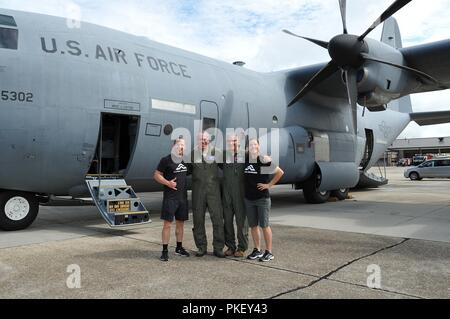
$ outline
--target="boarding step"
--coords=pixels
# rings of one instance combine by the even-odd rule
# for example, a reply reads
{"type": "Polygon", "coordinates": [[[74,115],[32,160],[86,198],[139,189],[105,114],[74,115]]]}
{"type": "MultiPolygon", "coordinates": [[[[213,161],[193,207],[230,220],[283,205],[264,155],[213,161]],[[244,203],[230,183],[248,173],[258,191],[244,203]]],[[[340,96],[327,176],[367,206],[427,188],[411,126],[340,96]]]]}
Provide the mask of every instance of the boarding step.
{"type": "Polygon", "coordinates": [[[101,176],[101,180],[98,176],[86,176],[86,182],[93,200],[102,216],[108,224],[112,227],[136,225],[149,223],[151,222],[149,213],[144,206],[140,199],[133,190],[131,186],[127,185],[126,181],[122,178],[114,178],[101,176]]]}

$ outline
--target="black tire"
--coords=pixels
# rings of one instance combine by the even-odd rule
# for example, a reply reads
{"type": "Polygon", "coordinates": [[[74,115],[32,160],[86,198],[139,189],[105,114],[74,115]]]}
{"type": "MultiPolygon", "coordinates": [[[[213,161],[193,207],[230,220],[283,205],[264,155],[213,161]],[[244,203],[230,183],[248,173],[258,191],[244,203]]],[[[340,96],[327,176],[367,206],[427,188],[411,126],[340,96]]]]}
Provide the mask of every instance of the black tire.
{"type": "Polygon", "coordinates": [[[416,172],[412,172],[409,174],[409,178],[413,181],[421,180],[420,175],[416,172]]]}
{"type": "Polygon", "coordinates": [[[346,200],[348,197],[349,189],[342,189],[338,190],[332,191],[330,196],[333,197],[337,198],[340,201],[346,200]]]}
{"type": "Polygon", "coordinates": [[[0,230],[13,231],[25,229],[33,223],[37,216],[39,211],[39,204],[35,195],[30,193],[22,192],[6,191],[0,193],[0,230]],[[11,213],[15,202],[18,210],[22,209],[23,210],[14,216],[18,219],[12,218],[11,213]]]}
{"type": "Polygon", "coordinates": [[[307,203],[314,204],[321,204],[327,202],[330,196],[330,191],[320,192],[318,188],[319,188],[321,179],[321,174],[317,172],[306,182],[303,188],[303,191],[304,197],[307,203]]]}

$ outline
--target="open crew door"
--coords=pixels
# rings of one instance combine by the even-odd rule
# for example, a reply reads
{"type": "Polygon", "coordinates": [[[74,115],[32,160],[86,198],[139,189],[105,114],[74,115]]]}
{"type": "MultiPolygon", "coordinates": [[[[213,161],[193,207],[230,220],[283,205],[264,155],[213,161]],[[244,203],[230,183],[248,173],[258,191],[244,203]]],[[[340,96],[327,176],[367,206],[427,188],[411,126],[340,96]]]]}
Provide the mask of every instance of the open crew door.
{"type": "Polygon", "coordinates": [[[366,141],[364,152],[364,156],[361,162],[360,166],[362,170],[365,170],[368,166],[372,158],[373,151],[374,147],[374,137],[373,130],[369,129],[365,129],[366,141]]]}
{"type": "Polygon", "coordinates": [[[380,186],[387,185],[388,181],[385,177],[376,175],[372,172],[365,171],[372,160],[374,148],[374,135],[373,130],[369,129],[365,129],[366,141],[364,152],[364,155],[359,167],[360,171],[360,176],[358,184],[355,188],[376,188],[380,186]]]}
{"type": "Polygon", "coordinates": [[[151,222],[150,217],[148,212],[139,198],[133,190],[126,182],[124,178],[131,161],[136,146],[139,121],[139,117],[117,114],[103,113],[101,117],[99,137],[96,154],[86,179],[86,183],[93,200],[101,215],[111,227],[142,224],[151,222]]]}
{"type": "Polygon", "coordinates": [[[126,172],[130,163],[136,146],[139,121],[139,116],[135,116],[107,113],[102,113],[99,138],[97,145],[97,149],[89,171],[88,176],[99,174],[100,170],[103,175],[125,176],[126,172]]]}

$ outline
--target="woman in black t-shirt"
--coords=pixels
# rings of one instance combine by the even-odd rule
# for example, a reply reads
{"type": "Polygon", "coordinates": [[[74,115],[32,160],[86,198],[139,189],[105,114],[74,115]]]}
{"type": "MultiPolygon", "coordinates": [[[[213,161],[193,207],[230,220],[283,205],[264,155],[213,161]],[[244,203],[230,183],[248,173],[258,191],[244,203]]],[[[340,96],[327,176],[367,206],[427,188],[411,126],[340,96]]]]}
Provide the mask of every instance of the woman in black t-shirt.
{"type": "Polygon", "coordinates": [[[259,143],[257,139],[253,139],[249,141],[249,152],[246,161],[244,173],[245,179],[245,203],[247,216],[255,247],[253,251],[247,258],[253,260],[259,259],[264,262],[274,259],[272,252],[272,232],[269,223],[269,215],[271,204],[269,189],[275,185],[280,180],[284,173],[279,167],[272,169],[270,158],[261,156],[259,143]],[[266,250],[263,255],[260,242],[260,227],[262,230],[266,245],[266,250]]]}

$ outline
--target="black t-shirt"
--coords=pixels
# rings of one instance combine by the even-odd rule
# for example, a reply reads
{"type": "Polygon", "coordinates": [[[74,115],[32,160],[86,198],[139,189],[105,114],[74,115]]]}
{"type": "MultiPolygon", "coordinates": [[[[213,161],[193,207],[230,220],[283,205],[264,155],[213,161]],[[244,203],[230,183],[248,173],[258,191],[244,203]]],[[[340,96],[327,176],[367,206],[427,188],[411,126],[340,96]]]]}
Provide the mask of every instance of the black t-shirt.
{"type": "Polygon", "coordinates": [[[182,161],[178,164],[173,161],[171,155],[162,158],[157,168],[159,172],[163,173],[163,177],[167,180],[170,181],[176,178],[177,190],[174,190],[164,185],[164,197],[167,198],[181,200],[187,200],[187,184],[188,166],[182,161]]]}
{"type": "Polygon", "coordinates": [[[270,195],[268,190],[261,191],[257,188],[257,184],[261,183],[268,184],[271,180],[271,174],[261,174],[261,167],[270,167],[272,162],[263,163],[261,162],[259,156],[256,163],[251,163],[247,155],[244,172],[245,190],[245,198],[249,200],[257,200],[263,198],[268,198],[270,195]]]}

